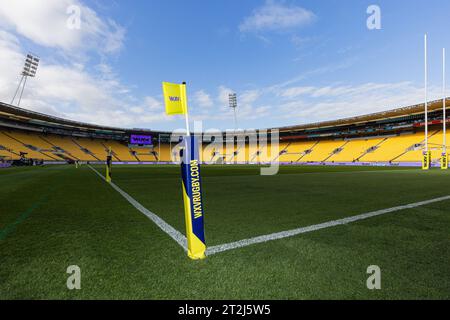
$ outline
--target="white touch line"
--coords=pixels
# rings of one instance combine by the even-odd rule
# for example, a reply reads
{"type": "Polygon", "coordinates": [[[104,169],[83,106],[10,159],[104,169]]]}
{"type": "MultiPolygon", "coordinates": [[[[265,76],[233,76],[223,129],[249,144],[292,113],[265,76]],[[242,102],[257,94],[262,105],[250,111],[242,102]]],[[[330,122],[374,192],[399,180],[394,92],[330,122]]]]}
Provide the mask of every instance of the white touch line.
{"type": "MultiPolygon", "coordinates": [[[[305,233],[358,221],[385,214],[418,207],[433,203],[450,200],[450,195],[433,199],[394,207],[370,212],[354,216],[309,226],[271,234],[260,236],[220,245],[210,247],[206,249],[206,254],[210,256],[218,253],[251,245],[290,237],[305,233]]],[[[160,229],[166,233],[173,239],[187,252],[187,238],[171,226],[158,216],[147,209],[112,182],[109,184],[126,199],[131,204],[138,210],[154,222],[160,229]]],[[[92,170],[104,180],[107,180],[95,169],[89,165],[92,170]]]]}
{"type": "Polygon", "coordinates": [[[206,252],[207,255],[211,255],[222,252],[255,244],[289,237],[322,229],[346,224],[357,221],[367,219],[372,217],[394,212],[418,207],[433,203],[450,200],[450,195],[424,201],[399,206],[366,213],[346,218],[309,226],[286,231],[251,238],[225,244],[209,247],[206,252]]]}
{"type": "MultiPolygon", "coordinates": [[[[152,212],[147,209],[128,194],[111,181],[110,185],[128,201],[132,205],[138,210],[145,215],[151,220],[163,231],[167,234],[173,239],[187,252],[187,241],[186,237],[158,216],[152,212]]],[[[89,165],[92,170],[104,180],[106,181],[105,177],[99,173],[96,169],[89,165]]]]}

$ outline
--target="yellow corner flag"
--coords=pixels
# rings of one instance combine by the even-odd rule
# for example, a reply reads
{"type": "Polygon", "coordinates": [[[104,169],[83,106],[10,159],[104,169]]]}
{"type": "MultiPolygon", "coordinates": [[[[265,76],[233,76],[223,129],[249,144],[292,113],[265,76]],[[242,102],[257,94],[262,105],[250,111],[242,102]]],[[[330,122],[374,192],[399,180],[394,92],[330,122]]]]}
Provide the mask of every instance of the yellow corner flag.
{"type": "Polygon", "coordinates": [[[187,251],[189,258],[194,260],[206,258],[206,246],[204,230],[204,217],[202,195],[202,188],[200,170],[199,148],[201,148],[201,143],[197,136],[190,136],[189,123],[189,117],[187,104],[186,83],[178,84],[163,82],[163,91],[167,115],[184,114],[186,122],[186,135],[183,140],[185,146],[181,151],[181,173],[182,187],[185,211],[186,234],[187,242],[187,251]]]}
{"type": "Polygon", "coordinates": [[[176,84],[167,82],[163,82],[163,92],[166,109],[166,115],[186,114],[187,110],[186,99],[186,84],[176,84]]]}

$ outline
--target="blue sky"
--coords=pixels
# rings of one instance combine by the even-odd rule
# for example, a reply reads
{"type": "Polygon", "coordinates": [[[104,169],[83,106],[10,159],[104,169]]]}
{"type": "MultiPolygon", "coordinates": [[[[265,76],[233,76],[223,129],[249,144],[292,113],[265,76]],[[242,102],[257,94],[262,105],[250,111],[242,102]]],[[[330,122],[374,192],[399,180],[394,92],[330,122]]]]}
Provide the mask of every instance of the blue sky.
{"type": "Polygon", "coordinates": [[[299,124],[363,114],[423,102],[423,34],[427,31],[429,38],[430,98],[439,98],[441,94],[441,51],[444,46],[450,47],[450,35],[447,31],[450,2],[443,0],[350,1],[324,0],[305,1],[223,0],[106,1],[50,0],[0,0],[0,100],[9,102],[15,90],[24,54],[30,50],[39,55],[42,61],[37,77],[29,82],[22,106],[31,109],[77,120],[123,127],[134,127],[170,130],[184,127],[182,117],[165,117],[160,81],[187,82],[192,120],[202,120],[204,128],[233,128],[233,116],[227,105],[228,92],[238,93],[238,123],[241,128],[258,128],[299,124]],[[366,11],[369,5],[378,5],[381,11],[381,30],[369,30],[365,22],[369,16],[366,11]],[[69,6],[80,8],[80,28],[75,30],[67,27],[69,6]]]}

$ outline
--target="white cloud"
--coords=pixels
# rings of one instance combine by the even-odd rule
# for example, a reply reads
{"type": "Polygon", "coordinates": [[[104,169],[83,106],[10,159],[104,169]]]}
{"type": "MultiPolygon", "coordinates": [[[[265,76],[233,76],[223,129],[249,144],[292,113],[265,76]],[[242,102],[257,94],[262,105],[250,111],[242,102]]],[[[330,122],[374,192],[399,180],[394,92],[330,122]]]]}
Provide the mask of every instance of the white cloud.
{"type": "MultiPolygon", "coordinates": [[[[96,72],[90,73],[82,63],[67,64],[54,62],[49,64],[44,58],[40,64],[36,78],[30,78],[23,96],[21,107],[65,118],[91,123],[123,127],[141,125],[162,121],[171,121],[165,117],[162,103],[154,97],[146,97],[143,102],[135,103],[137,99],[128,94],[129,89],[123,85],[114,73],[112,67],[106,64],[100,64],[95,67],[96,72]]],[[[0,29],[0,88],[0,100],[10,102],[19,81],[19,74],[23,65],[24,55],[18,38],[12,34],[0,29]]]]}
{"type": "Polygon", "coordinates": [[[0,97],[2,101],[10,101],[14,93],[16,84],[12,81],[17,79],[18,75],[21,70],[23,66],[24,56],[20,51],[20,45],[18,39],[13,35],[0,29],[0,71],[1,69],[0,78],[0,97]]]}
{"type": "Polygon", "coordinates": [[[314,13],[299,6],[291,5],[292,6],[286,5],[272,1],[266,1],[264,5],[254,10],[251,16],[245,18],[243,22],[240,24],[239,28],[241,32],[255,32],[267,30],[276,30],[291,29],[309,24],[314,21],[316,17],[314,13]]]}
{"type": "Polygon", "coordinates": [[[256,90],[249,90],[245,91],[241,94],[239,94],[238,99],[238,104],[243,104],[245,105],[254,103],[261,95],[261,94],[260,90],[254,89],[256,90]]]}
{"type": "Polygon", "coordinates": [[[155,98],[150,96],[148,96],[144,99],[146,107],[147,110],[156,111],[161,111],[163,110],[163,106],[162,102],[155,98]]]}
{"type": "Polygon", "coordinates": [[[278,90],[281,88],[287,87],[291,85],[308,79],[310,81],[314,77],[320,76],[326,74],[336,72],[350,67],[354,64],[357,59],[352,57],[351,59],[347,59],[341,62],[322,66],[305,72],[283,82],[272,85],[271,88],[273,90],[278,90]]]}
{"type": "MultiPolygon", "coordinates": [[[[248,128],[251,123],[256,127],[263,127],[257,124],[263,121],[270,126],[278,123],[282,125],[294,125],[332,120],[388,110],[422,102],[423,96],[423,88],[407,81],[391,83],[375,83],[371,82],[359,84],[338,84],[323,86],[266,87],[238,92],[238,102],[237,115],[239,127],[244,127],[248,128]]],[[[225,122],[232,127],[233,113],[228,107],[228,94],[233,91],[225,86],[220,86],[217,98],[218,108],[193,111],[193,120],[207,120],[225,122]]],[[[429,87],[429,99],[438,99],[440,94],[440,87],[429,87]]]]}
{"type": "MultiPolygon", "coordinates": [[[[317,122],[342,118],[388,110],[396,108],[420,103],[423,99],[423,87],[413,85],[411,82],[398,82],[396,83],[368,83],[356,85],[342,85],[318,87],[297,87],[287,88],[279,92],[278,95],[286,100],[278,105],[277,110],[280,119],[290,119],[290,124],[295,124],[317,122]]],[[[429,87],[429,99],[438,99],[440,95],[440,88],[436,87],[429,87]]]]}
{"type": "Polygon", "coordinates": [[[37,49],[50,46],[51,50],[62,54],[42,57],[36,77],[29,79],[21,103],[21,107],[74,120],[98,124],[125,127],[145,126],[160,121],[172,121],[165,116],[162,104],[158,99],[149,96],[141,100],[131,95],[129,88],[123,84],[111,65],[107,63],[108,54],[118,51],[123,43],[124,29],[111,20],[99,17],[94,11],[77,0],[20,0],[10,1],[0,0],[0,100],[10,102],[19,81],[19,74],[23,65],[25,53],[20,38],[24,37],[35,43],[37,49]],[[74,4],[81,8],[81,27],[78,31],[67,28],[67,7],[74,4]],[[97,57],[101,62],[94,62],[97,57]]]}
{"type": "Polygon", "coordinates": [[[228,106],[229,102],[229,94],[233,93],[235,92],[231,89],[225,86],[221,85],[220,87],[219,85],[219,94],[217,99],[220,105],[220,107],[227,106],[228,106]]]}
{"type": "Polygon", "coordinates": [[[110,19],[101,19],[94,11],[77,0],[0,0],[0,26],[21,35],[38,44],[47,47],[57,48],[69,53],[75,50],[95,49],[106,53],[115,52],[121,48],[126,30],[110,19]],[[67,23],[71,15],[66,10],[71,6],[77,6],[80,10],[80,14],[81,21],[79,29],[69,28],[67,23]]]}
{"type": "Polygon", "coordinates": [[[213,102],[209,94],[207,94],[204,90],[200,90],[200,91],[195,92],[193,97],[194,101],[194,103],[201,107],[203,107],[207,108],[212,107],[214,103],[213,102]]]}
{"type": "Polygon", "coordinates": [[[232,90],[224,86],[218,86],[218,94],[214,99],[209,93],[204,90],[199,90],[193,94],[193,102],[191,110],[191,116],[192,120],[198,121],[213,120],[223,120],[228,119],[228,94],[233,92],[232,90]]]}
{"type": "MultiPolygon", "coordinates": [[[[75,3],[80,4],[77,0],[59,0],[31,1],[20,0],[10,1],[0,0],[0,100],[9,102],[16,88],[25,53],[21,42],[24,36],[40,46],[50,47],[64,53],[63,58],[42,57],[36,78],[28,81],[21,106],[45,113],[80,121],[122,127],[145,126],[172,121],[178,117],[166,117],[163,104],[159,96],[147,96],[142,99],[133,96],[129,87],[124,85],[105,56],[121,48],[124,34],[114,21],[99,17],[92,9],[82,5],[83,22],[79,31],[66,29],[66,5],[75,3]],[[101,50],[101,60],[88,64],[84,58],[65,60],[64,55],[70,55],[73,50],[91,52],[90,60],[97,50],[101,50]]],[[[283,124],[296,124],[328,120],[374,112],[421,102],[424,89],[409,82],[385,83],[335,84],[323,86],[299,86],[300,81],[349,67],[353,61],[349,60],[342,63],[325,66],[306,72],[284,82],[268,87],[249,90],[234,90],[222,84],[212,95],[204,89],[193,93],[192,120],[214,120],[221,124],[228,120],[232,123],[233,113],[228,106],[229,93],[238,93],[238,120],[241,127],[248,127],[248,123],[260,123],[262,119],[268,123],[278,121],[283,124]]],[[[252,31],[284,28],[303,24],[293,18],[295,14],[301,12],[300,7],[284,6],[270,1],[242,23],[242,31],[252,31]],[[267,8],[276,8],[269,12],[267,8]]],[[[440,97],[440,88],[430,87],[430,98],[440,97]]]]}
{"type": "Polygon", "coordinates": [[[313,92],[316,89],[313,87],[309,86],[303,87],[305,86],[301,86],[297,87],[293,87],[286,89],[283,90],[279,95],[286,98],[295,98],[299,96],[313,92]]]}
{"type": "MultiPolygon", "coordinates": [[[[234,117],[234,113],[232,109],[228,107],[229,103],[229,94],[235,92],[235,91],[223,85],[218,87],[218,93],[214,101],[209,94],[203,90],[200,91],[202,95],[208,96],[211,100],[212,105],[217,106],[214,108],[193,108],[191,117],[193,120],[197,120],[208,121],[206,120],[220,121],[224,126],[224,121],[228,121],[232,122],[234,117]]],[[[259,105],[258,101],[262,95],[262,91],[258,89],[254,89],[252,90],[246,90],[241,93],[238,93],[238,106],[237,110],[238,118],[245,124],[246,121],[261,119],[266,116],[270,116],[270,107],[266,105],[259,105]]],[[[197,96],[197,91],[193,96],[197,96]]]]}

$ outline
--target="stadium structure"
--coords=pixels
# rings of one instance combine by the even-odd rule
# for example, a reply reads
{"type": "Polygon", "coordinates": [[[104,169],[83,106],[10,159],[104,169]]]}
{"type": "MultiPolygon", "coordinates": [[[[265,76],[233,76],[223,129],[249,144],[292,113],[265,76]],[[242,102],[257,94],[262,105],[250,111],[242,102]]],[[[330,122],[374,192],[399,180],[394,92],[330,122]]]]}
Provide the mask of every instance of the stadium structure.
{"type": "MultiPolygon", "coordinates": [[[[195,262],[189,254],[189,240],[192,234],[185,203],[185,186],[197,187],[192,183],[185,183],[186,165],[180,162],[182,132],[120,128],[77,122],[0,103],[0,167],[0,229],[0,299],[350,299],[449,299],[449,193],[449,170],[420,170],[425,144],[425,106],[421,104],[339,120],[285,127],[256,130],[239,131],[229,139],[228,131],[213,133],[203,131],[203,146],[200,159],[205,165],[201,167],[202,197],[191,197],[204,208],[203,260],[195,262]],[[369,272],[374,265],[382,271],[382,291],[371,285],[369,272]],[[80,286],[72,282],[76,266],[81,273],[80,286]],[[262,173],[274,163],[278,173],[270,176],[262,173]]],[[[428,102],[428,146],[434,166],[439,165],[444,143],[443,100],[428,102]]]]}
{"type": "MultiPolygon", "coordinates": [[[[419,104],[391,110],[337,120],[286,127],[274,128],[279,130],[279,150],[275,153],[270,151],[270,142],[266,147],[261,144],[250,144],[247,139],[245,144],[233,143],[232,151],[227,143],[213,151],[203,148],[203,160],[215,163],[235,163],[239,162],[252,163],[265,163],[277,161],[282,164],[378,165],[420,166],[424,147],[424,104],[419,104]]],[[[13,164],[50,164],[73,163],[77,161],[94,163],[104,162],[111,148],[114,163],[119,164],[166,164],[179,162],[176,147],[170,132],[112,127],[83,123],[35,112],[0,102],[0,161],[4,167],[13,164]],[[150,138],[146,143],[132,139],[134,136],[150,138]]],[[[432,164],[439,165],[443,144],[443,125],[442,99],[428,103],[428,145],[432,155],[432,164]]],[[[450,100],[446,99],[446,109],[450,108],[450,100]]],[[[447,133],[447,141],[450,141],[450,133],[447,133]]],[[[244,140],[245,132],[240,135],[244,140]]],[[[450,115],[445,121],[450,122],[450,115]]]]}

